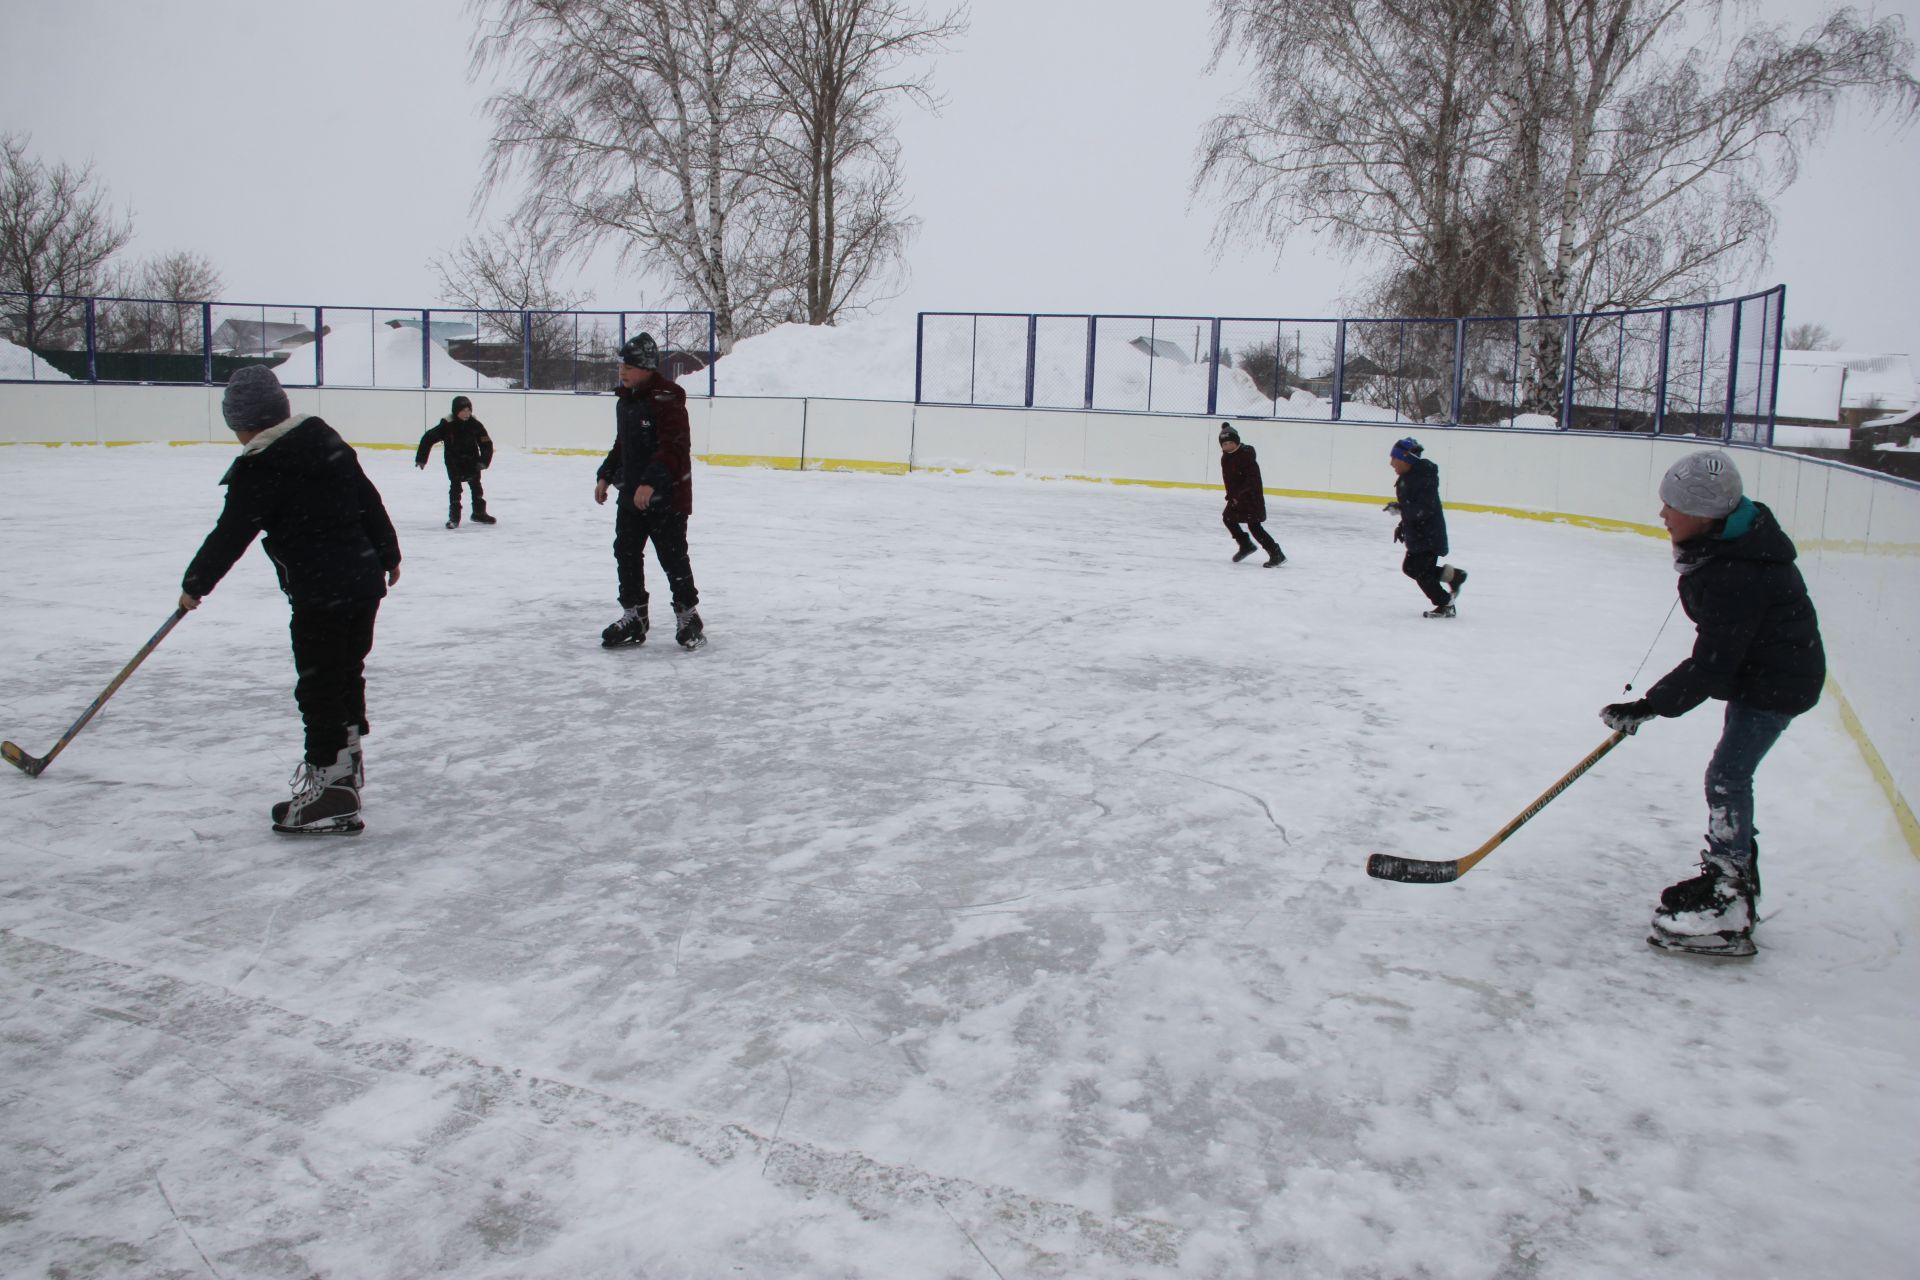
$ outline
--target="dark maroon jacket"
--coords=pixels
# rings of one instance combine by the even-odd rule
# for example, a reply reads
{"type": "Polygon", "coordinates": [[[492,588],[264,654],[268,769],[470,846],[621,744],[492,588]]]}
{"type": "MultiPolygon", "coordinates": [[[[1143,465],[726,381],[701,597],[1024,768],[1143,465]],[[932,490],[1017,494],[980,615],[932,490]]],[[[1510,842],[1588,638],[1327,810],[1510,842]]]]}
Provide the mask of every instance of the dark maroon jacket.
{"type": "Polygon", "coordinates": [[[692,514],[692,477],[689,422],[684,389],[658,371],[645,387],[633,391],[623,386],[616,390],[616,435],[614,445],[597,471],[597,478],[608,482],[626,496],[642,484],[654,488],[652,509],[670,509],[685,517],[692,514]]]}
{"type": "Polygon", "coordinates": [[[1253,445],[1242,443],[1237,450],[1221,452],[1221,466],[1226,493],[1225,518],[1237,523],[1263,522],[1266,518],[1262,478],[1253,445]]]}

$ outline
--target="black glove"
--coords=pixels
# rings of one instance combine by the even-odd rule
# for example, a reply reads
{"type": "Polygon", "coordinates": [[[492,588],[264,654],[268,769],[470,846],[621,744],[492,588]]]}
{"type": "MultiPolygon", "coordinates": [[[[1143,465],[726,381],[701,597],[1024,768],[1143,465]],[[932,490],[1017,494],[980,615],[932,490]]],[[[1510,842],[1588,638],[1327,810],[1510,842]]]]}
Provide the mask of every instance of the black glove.
{"type": "Polygon", "coordinates": [[[1657,716],[1644,698],[1630,702],[1609,704],[1600,711],[1600,718],[1611,729],[1631,735],[1643,724],[1657,716]]]}
{"type": "Polygon", "coordinates": [[[1387,513],[1398,515],[1402,512],[1401,504],[1397,500],[1390,501],[1383,506],[1382,510],[1387,513]]]}
{"type": "Polygon", "coordinates": [[[1393,538],[1395,542],[1404,542],[1404,525],[1396,525],[1393,534],[1393,538]]]}

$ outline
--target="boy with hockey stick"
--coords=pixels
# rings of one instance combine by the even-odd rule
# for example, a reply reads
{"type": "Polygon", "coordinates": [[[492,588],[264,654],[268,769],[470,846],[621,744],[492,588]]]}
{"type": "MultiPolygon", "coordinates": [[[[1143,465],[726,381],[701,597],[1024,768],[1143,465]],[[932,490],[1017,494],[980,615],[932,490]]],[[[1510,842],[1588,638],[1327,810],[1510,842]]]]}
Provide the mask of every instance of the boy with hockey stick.
{"type": "Polygon", "coordinates": [[[1732,457],[1720,450],[1701,450],[1674,462],[1660,482],[1661,516],[1670,536],[1681,604],[1698,629],[1694,652],[1635,701],[1607,705],[1599,715],[1610,728],[1630,734],[1654,717],[1679,717],[1710,698],[1726,701],[1723,733],[1706,769],[1707,829],[1700,874],[1663,890],[1648,942],[1664,950],[1740,958],[1756,953],[1752,935],[1761,888],[1753,823],[1753,780],[1758,764],[1794,717],[1816,705],[1827,671],[1815,608],[1796,564],[1797,549],[1766,506],[1747,498],[1732,457]]]}
{"type": "Polygon", "coordinates": [[[449,481],[449,515],[446,525],[448,529],[458,528],[462,515],[462,484],[471,488],[473,520],[489,526],[498,522],[487,512],[480,474],[490,465],[495,448],[482,423],[473,416],[471,400],[464,395],[453,398],[449,414],[422,436],[416,452],[416,468],[425,469],[435,443],[444,444],[443,457],[449,481]]]}
{"type": "Polygon", "coordinates": [[[285,393],[270,369],[248,365],[233,374],[223,395],[222,414],[244,449],[220,481],[228,489],[222,513],[183,576],[180,608],[194,611],[259,534],[291,605],[291,645],[297,674],[295,697],[305,725],[305,759],[292,779],[293,797],[272,807],[274,830],[294,834],[352,834],[363,830],[359,797],[363,775],[360,738],[368,731],[363,664],[370,649],[380,600],[399,579],[401,555],[394,529],[376,489],[361,469],[354,452],[331,427],[314,415],[293,416],[285,393]]]}
{"type": "Polygon", "coordinates": [[[1404,543],[1403,574],[1413,579],[1434,606],[1421,615],[1432,620],[1456,616],[1456,600],[1468,576],[1464,570],[1438,562],[1449,550],[1444,512],[1439,494],[1439,473],[1437,465],[1423,458],[1423,446],[1410,435],[1396,442],[1390,451],[1390,464],[1396,475],[1395,498],[1382,509],[1401,517],[1393,533],[1395,541],[1404,543]]]}
{"type": "Polygon", "coordinates": [[[659,371],[658,348],[649,334],[640,333],[621,347],[620,386],[616,392],[616,438],[597,474],[594,502],[605,504],[610,487],[618,493],[614,547],[622,616],[603,630],[602,645],[607,648],[643,645],[648,627],[648,596],[644,575],[644,551],[650,540],[669,584],[676,621],[675,641],[690,652],[706,643],[688,551],[687,530],[692,504],[690,433],[683,388],[659,371]]]}
{"type": "Polygon", "coordinates": [[[1262,525],[1266,517],[1263,483],[1255,449],[1242,443],[1236,429],[1229,422],[1222,422],[1218,438],[1222,452],[1221,465],[1226,496],[1223,523],[1235,539],[1238,549],[1231,559],[1235,564],[1253,554],[1255,540],[1269,553],[1263,567],[1277,567],[1285,562],[1286,556],[1262,525]],[[1239,527],[1244,521],[1253,538],[1239,527]]]}

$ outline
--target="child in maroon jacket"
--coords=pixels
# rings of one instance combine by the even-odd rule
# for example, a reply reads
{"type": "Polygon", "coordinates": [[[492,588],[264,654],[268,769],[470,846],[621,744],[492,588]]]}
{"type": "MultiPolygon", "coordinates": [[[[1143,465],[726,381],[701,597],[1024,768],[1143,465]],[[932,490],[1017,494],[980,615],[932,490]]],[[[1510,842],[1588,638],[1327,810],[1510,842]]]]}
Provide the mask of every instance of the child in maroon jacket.
{"type": "Polygon", "coordinates": [[[1236,563],[1255,553],[1255,541],[1269,553],[1263,567],[1277,567],[1286,561],[1285,555],[1263,526],[1266,514],[1261,473],[1253,446],[1242,444],[1237,429],[1223,421],[1219,435],[1222,452],[1221,465],[1226,494],[1223,522],[1239,546],[1232,559],[1236,563]],[[1251,538],[1240,526],[1243,522],[1250,528],[1251,538]]]}

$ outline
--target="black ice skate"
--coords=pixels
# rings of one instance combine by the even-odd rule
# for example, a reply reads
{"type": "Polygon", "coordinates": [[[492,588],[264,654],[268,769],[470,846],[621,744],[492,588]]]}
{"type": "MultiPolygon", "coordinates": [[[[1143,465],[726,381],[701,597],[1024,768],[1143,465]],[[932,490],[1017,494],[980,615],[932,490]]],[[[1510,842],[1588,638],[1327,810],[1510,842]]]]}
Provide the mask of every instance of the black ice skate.
{"type": "Polygon", "coordinates": [[[1752,868],[1743,868],[1703,853],[1700,874],[1663,890],[1647,942],[1658,949],[1699,955],[1740,958],[1753,956],[1757,949],[1752,939],[1758,876],[1752,868]]]}
{"type": "Polygon", "coordinates": [[[1283,552],[1276,549],[1262,565],[1267,568],[1278,567],[1286,562],[1286,558],[1283,552]]]}
{"type": "Polygon", "coordinates": [[[1443,567],[1441,574],[1442,582],[1449,586],[1451,601],[1456,602],[1468,578],[1466,571],[1450,565],[1443,567]]]}
{"type": "Polygon", "coordinates": [[[1439,605],[1422,613],[1423,618],[1434,619],[1450,619],[1456,616],[1455,606],[1451,602],[1439,605]]]}
{"type": "Polygon", "coordinates": [[[448,518],[445,525],[446,529],[457,529],[462,521],[458,515],[453,515],[448,518]]]}
{"type": "Polygon", "coordinates": [[[359,791],[355,783],[355,763],[349,751],[343,747],[333,763],[323,766],[302,762],[290,780],[294,793],[290,801],[276,803],[272,808],[273,830],[287,834],[359,834],[363,829],[359,791]]]}
{"type": "Polygon", "coordinates": [[[482,507],[476,506],[471,518],[477,523],[492,525],[497,523],[497,519],[490,514],[482,507]]]}
{"type": "Polygon", "coordinates": [[[621,617],[602,631],[602,644],[606,649],[644,644],[649,625],[644,606],[633,606],[627,608],[621,617]]]}
{"type": "Polygon", "coordinates": [[[682,648],[690,651],[700,648],[707,643],[704,633],[703,623],[695,607],[689,607],[685,610],[675,609],[676,626],[675,640],[682,648]]]}

